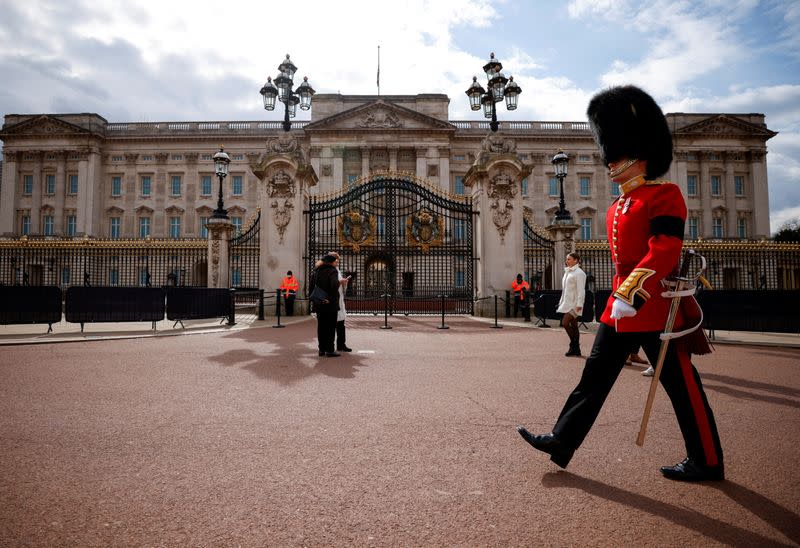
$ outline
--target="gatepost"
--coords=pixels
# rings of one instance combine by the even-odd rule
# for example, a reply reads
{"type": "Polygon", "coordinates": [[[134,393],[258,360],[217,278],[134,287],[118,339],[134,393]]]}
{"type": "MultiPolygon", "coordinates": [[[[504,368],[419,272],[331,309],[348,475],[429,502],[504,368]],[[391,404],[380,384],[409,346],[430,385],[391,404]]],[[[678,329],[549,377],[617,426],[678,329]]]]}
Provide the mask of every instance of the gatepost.
{"type": "MultiPolygon", "coordinates": [[[[308,189],[318,183],[318,177],[312,166],[307,161],[296,138],[287,136],[270,139],[267,144],[267,151],[251,162],[251,169],[259,180],[259,201],[262,214],[260,246],[260,275],[259,286],[268,295],[275,293],[287,271],[292,270],[302,289],[305,285],[303,260],[307,239],[303,213],[308,208],[308,189]]],[[[300,300],[295,303],[296,313],[305,314],[308,310],[307,301],[300,300]]],[[[274,313],[274,307],[268,307],[269,312],[274,313]]]]}
{"type": "Polygon", "coordinates": [[[471,189],[473,203],[478,214],[475,219],[476,278],[477,296],[482,299],[476,303],[475,314],[482,316],[492,316],[494,312],[493,296],[497,294],[503,299],[516,274],[524,272],[523,209],[521,191],[521,181],[530,174],[531,166],[523,164],[517,157],[515,141],[500,134],[491,134],[484,139],[481,150],[475,162],[464,177],[464,185],[471,189]]]}
{"type": "Polygon", "coordinates": [[[555,220],[545,229],[549,232],[554,243],[553,281],[554,289],[563,289],[562,284],[563,272],[562,268],[565,264],[566,255],[575,250],[575,243],[573,237],[574,232],[579,228],[571,217],[561,222],[555,220]]]}
{"type": "Polygon", "coordinates": [[[208,274],[207,283],[209,288],[230,288],[229,271],[229,242],[234,226],[227,217],[223,218],[212,218],[207,221],[206,227],[208,231],[208,274]]]}

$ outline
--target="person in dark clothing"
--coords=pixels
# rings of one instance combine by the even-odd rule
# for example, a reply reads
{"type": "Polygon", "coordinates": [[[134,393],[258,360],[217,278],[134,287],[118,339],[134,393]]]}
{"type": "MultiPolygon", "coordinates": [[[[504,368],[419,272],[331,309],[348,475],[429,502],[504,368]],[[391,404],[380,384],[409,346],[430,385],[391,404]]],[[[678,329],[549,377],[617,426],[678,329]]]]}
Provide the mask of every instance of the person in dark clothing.
{"type": "Polygon", "coordinates": [[[317,331],[320,356],[337,357],[341,355],[334,348],[337,319],[337,313],[339,309],[339,283],[338,271],[335,266],[336,257],[329,254],[324,256],[315,271],[314,280],[315,285],[327,293],[327,301],[313,306],[317,317],[317,331]]]}

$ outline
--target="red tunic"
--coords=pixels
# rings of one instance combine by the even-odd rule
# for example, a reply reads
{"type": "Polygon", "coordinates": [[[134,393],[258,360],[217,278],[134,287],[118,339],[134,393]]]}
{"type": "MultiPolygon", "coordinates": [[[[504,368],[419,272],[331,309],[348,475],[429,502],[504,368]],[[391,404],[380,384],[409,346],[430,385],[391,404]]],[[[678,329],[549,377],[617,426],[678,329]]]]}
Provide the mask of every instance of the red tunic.
{"type": "Polygon", "coordinates": [[[687,213],[685,202],[679,188],[674,184],[663,181],[645,181],[640,177],[621,186],[623,194],[611,204],[606,217],[607,232],[616,273],[613,280],[613,290],[601,318],[603,323],[613,326],[620,332],[662,331],[665,326],[671,300],[662,297],[662,280],[677,270],[682,249],[683,229],[687,213]],[[618,298],[638,309],[635,316],[615,320],[610,317],[613,301],[618,298]]]}

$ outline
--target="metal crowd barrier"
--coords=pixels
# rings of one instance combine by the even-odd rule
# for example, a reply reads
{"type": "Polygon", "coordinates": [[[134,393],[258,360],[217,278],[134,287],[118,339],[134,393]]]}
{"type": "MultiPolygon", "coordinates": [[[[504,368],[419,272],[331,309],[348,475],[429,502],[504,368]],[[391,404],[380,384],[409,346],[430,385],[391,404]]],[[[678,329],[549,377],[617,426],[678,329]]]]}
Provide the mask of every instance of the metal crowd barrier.
{"type": "Polygon", "coordinates": [[[0,324],[4,325],[15,324],[48,324],[48,333],[52,331],[52,324],[60,322],[62,314],[62,290],[56,286],[0,286],[0,324]]]}

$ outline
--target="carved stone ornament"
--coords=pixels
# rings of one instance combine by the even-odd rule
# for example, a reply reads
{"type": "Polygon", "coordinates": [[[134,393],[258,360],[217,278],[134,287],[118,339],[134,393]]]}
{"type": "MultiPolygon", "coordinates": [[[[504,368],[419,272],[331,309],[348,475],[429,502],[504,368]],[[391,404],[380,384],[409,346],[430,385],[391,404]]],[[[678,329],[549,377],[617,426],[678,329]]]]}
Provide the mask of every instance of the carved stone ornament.
{"type": "Polygon", "coordinates": [[[497,135],[489,134],[482,142],[481,147],[484,152],[497,153],[516,153],[516,143],[513,139],[505,137],[501,135],[497,135]]]}
{"type": "Polygon", "coordinates": [[[515,182],[507,173],[501,171],[490,180],[490,184],[488,196],[491,200],[490,206],[492,211],[492,220],[500,235],[501,243],[504,243],[505,234],[512,219],[513,199],[516,195],[517,189],[515,182]]]}
{"type": "Polygon", "coordinates": [[[285,231],[291,219],[291,218],[294,205],[291,199],[287,198],[280,200],[273,200],[270,207],[274,210],[273,221],[279,233],[279,243],[283,244],[285,231]]]}
{"type": "Polygon", "coordinates": [[[431,247],[443,246],[444,224],[444,219],[427,208],[422,208],[418,213],[410,215],[407,219],[406,226],[406,238],[408,246],[421,248],[424,253],[428,253],[431,247]]]}
{"type": "Polygon", "coordinates": [[[323,164],[321,167],[321,172],[322,176],[326,176],[327,177],[332,176],[332,168],[331,164],[323,164]]]}
{"type": "Polygon", "coordinates": [[[403,127],[403,123],[398,118],[396,114],[387,110],[380,108],[376,108],[368,111],[364,115],[357,123],[357,127],[366,128],[396,128],[403,127]]]}
{"type": "Polygon", "coordinates": [[[337,222],[340,247],[349,248],[355,253],[359,253],[362,246],[374,245],[376,234],[376,219],[374,216],[356,209],[352,209],[339,216],[337,222]]]}
{"type": "Polygon", "coordinates": [[[285,154],[291,156],[301,163],[304,162],[304,154],[296,138],[292,137],[286,137],[280,136],[268,140],[266,148],[268,153],[281,154],[285,154]]]}
{"type": "Polygon", "coordinates": [[[216,231],[216,237],[212,239],[211,246],[211,266],[212,282],[211,287],[219,287],[219,274],[220,252],[220,244],[219,231],[216,231]]]}
{"type": "Polygon", "coordinates": [[[290,198],[295,196],[296,190],[294,182],[287,172],[281,169],[276,172],[272,178],[268,181],[267,190],[267,196],[270,198],[290,198]]]}

